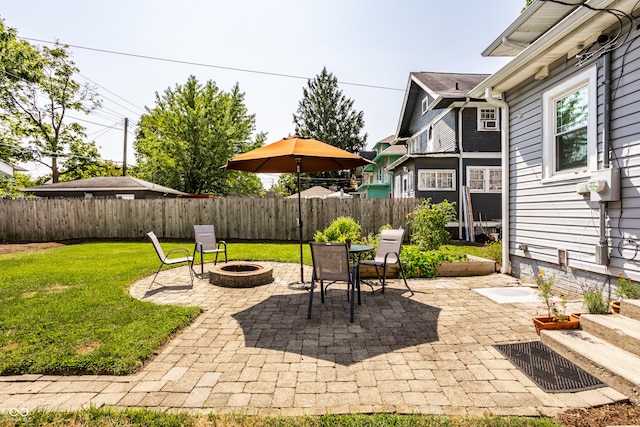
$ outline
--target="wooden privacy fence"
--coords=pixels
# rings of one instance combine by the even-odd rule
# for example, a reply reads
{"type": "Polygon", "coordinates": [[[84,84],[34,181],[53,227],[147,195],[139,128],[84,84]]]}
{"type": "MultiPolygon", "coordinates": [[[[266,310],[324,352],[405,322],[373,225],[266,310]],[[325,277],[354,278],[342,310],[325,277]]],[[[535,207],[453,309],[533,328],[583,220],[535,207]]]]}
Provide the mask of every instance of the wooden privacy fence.
{"type": "MultiPolygon", "coordinates": [[[[75,239],[141,239],[152,229],[160,238],[193,239],[193,224],[214,224],[219,239],[258,241],[297,241],[299,237],[298,230],[298,199],[268,198],[222,198],[218,199],[162,199],[140,200],[104,199],[24,199],[16,200],[0,199],[0,241],[19,242],[39,242],[75,239]]],[[[423,200],[413,199],[302,199],[303,240],[312,240],[316,231],[325,229],[335,218],[342,216],[351,217],[361,225],[363,234],[376,233],[379,227],[386,224],[407,229],[406,216],[423,200]]]]}

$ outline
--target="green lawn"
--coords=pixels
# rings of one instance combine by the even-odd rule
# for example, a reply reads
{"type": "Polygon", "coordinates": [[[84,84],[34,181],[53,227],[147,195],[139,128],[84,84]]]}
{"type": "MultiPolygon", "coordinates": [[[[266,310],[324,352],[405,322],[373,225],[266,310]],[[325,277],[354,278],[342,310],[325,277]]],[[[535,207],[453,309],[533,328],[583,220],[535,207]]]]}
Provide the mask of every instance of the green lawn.
{"type": "MultiPolygon", "coordinates": [[[[0,374],[43,373],[78,373],[127,374],[141,366],[173,333],[191,322],[202,311],[196,307],[161,306],[132,299],[126,289],[136,280],[155,272],[160,263],[150,243],[86,243],[38,251],[0,255],[0,374]]],[[[294,262],[299,261],[299,246],[294,244],[229,244],[230,259],[267,260],[294,262]]],[[[166,253],[173,247],[182,246],[191,249],[191,243],[161,243],[166,253]]],[[[305,247],[305,258],[310,260],[309,248],[305,247]]]]}
{"type": "Polygon", "coordinates": [[[339,426],[360,427],[382,427],[386,426],[401,427],[557,427],[561,425],[545,417],[534,418],[528,417],[501,417],[495,416],[466,418],[416,414],[410,415],[383,414],[369,415],[360,414],[284,417],[264,417],[235,414],[223,415],[210,414],[202,415],[194,415],[183,412],[164,412],[145,409],[132,409],[88,408],[83,410],[62,412],[34,411],[24,420],[0,413],[0,426],[36,425],[77,426],[98,426],[102,427],[121,426],[168,427],[172,426],[229,427],[331,427],[339,426]]]}

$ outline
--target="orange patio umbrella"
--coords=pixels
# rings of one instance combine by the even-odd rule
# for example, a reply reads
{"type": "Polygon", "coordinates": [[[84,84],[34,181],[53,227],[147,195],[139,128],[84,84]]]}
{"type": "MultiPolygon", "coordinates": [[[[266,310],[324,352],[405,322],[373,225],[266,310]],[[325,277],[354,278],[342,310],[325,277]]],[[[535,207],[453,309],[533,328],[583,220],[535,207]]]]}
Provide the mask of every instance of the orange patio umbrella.
{"type": "Polygon", "coordinates": [[[299,218],[298,218],[300,253],[301,282],[304,283],[303,262],[303,240],[302,231],[300,174],[305,173],[331,171],[351,169],[368,164],[372,162],[357,155],[314,139],[295,135],[239,155],[234,157],[227,162],[225,169],[237,170],[258,173],[295,173],[297,177],[299,218]]]}

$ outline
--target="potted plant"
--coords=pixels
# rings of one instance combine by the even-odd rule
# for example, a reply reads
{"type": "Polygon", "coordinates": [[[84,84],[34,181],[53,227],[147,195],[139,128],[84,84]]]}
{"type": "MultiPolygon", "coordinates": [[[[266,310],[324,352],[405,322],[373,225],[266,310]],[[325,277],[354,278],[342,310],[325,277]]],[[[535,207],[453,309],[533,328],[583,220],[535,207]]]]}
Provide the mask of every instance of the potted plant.
{"type": "Polygon", "coordinates": [[[539,274],[536,276],[535,280],[538,287],[539,298],[546,305],[546,316],[541,316],[533,317],[533,321],[537,334],[540,334],[540,330],[547,329],[578,329],[580,319],[566,315],[567,297],[564,295],[559,295],[560,307],[559,308],[552,290],[555,279],[555,275],[551,275],[547,277],[544,270],[540,270],[539,274]]]}
{"type": "Polygon", "coordinates": [[[611,304],[612,311],[615,313],[619,313],[620,309],[620,303],[622,299],[640,299],[640,286],[637,282],[633,282],[629,277],[624,277],[623,273],[619,273],[618,284],[615,293],[620,299],[616,301],[612,301],[611,304]]]}

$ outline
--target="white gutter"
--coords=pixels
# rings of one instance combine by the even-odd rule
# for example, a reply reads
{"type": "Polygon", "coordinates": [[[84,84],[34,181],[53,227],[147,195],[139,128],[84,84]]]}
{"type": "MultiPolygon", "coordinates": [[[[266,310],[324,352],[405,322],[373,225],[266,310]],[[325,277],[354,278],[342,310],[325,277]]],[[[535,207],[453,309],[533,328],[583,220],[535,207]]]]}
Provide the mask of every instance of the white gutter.
{"type": "Polygon", "coordinates": [[[499,107],[501,111],[501,149],[502,157],[501,161],[502,175],[502,191],[501,195],[502,209],[502,224],[501,228],[502,234],[502,265],[501,272],[507,274],[511,274],[510,249],[510,245],[509,198],[509,141],[510,137],[509,106],[506,102],[494,98],[491,87],[485,88],[485,100],[490,104],[499,107]]]}

